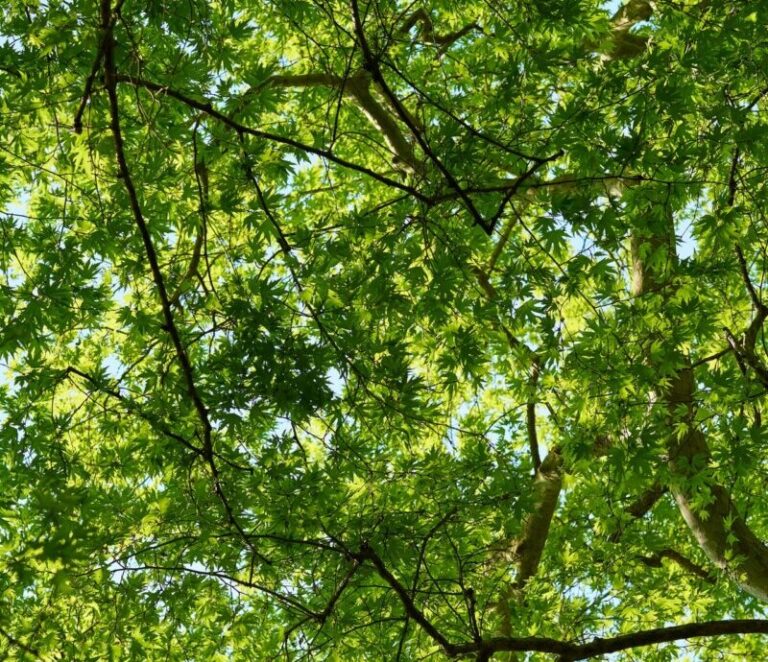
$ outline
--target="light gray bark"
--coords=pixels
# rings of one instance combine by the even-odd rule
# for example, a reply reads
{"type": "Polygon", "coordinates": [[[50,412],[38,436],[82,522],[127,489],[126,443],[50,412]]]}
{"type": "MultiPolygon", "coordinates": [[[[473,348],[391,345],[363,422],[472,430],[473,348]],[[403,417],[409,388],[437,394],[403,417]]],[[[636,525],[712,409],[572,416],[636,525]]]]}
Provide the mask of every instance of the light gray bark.
{"type": "MultiPolygon", "coordinates": [[[[685,366],[676,373],[662,395],[667,403],[670,427],[675,430],[678,423],[686,424],[686,430],[680,435],[670,434],[668,443],[669,465],[672,475],[671,491],[686,523],[701,547],[711,561],[730,576],[742,589],[761,600],[768,601],[768,548],[751,530],[741,515],[726,489],[708,475],[703,494],[700,485],[701,474],[709,472],[711,453],[705,436],[695,421],[695,378],[693,368],[685,366]]],[[[668,274],[674,271],[674,229],[671,217],[667,231],[660,230],[654,237],[634,235],[631,240],[632,274],[632,291],[635,296],[661,296],[658,290],[663,287],[666,274],[658,265],[665,265],[668,274]],[[652,267],[649,263],[655,251],[661,250],[666,245],[669,259],[661,259],[656,255],[652,267]],[[643,244],[648,246],[643,250],[639,247],[643,244]]]]}

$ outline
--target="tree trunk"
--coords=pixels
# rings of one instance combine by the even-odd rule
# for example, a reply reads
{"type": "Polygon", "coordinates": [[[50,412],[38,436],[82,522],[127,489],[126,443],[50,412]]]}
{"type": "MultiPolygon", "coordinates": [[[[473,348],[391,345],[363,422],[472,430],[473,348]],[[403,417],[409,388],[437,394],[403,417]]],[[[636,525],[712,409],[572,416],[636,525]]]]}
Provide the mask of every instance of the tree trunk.
{"type": "MultiPolygon", "coordinates": [[[[670,428],[681,422],[688,427],[681,435],[671,434],[668,442],[669,464],[672,474],[671,491],[686,522],[702,549],[713,563],[724,571],[746,591],[761,600],[768,601],[768,547],[755,536],[739,513],[728,492],[710,476],[704,485],[709,494],[701,494],[701,488],[694,488],[694,478],[707,471],[711,461],[711,455],[704,433],[696,426],[694,401],[695,379],[693,370],[688,364],[678,371],[663,394],[668,406],[670,428]]],[[[664,285],[664,270],[673,273],[676,260],[674,245],[675,238],[673,221],[670,217],[667,233],[658,232],[650,236],[636,233],[631,237],[630,248],[632,264],[632,293],[636,296],[650,295],[664,285]],[[669,255],[661,261],[659,255],[651,256],[666,245],[669,255]],[[669,269],[659,269],[658,264],[663,264],[669,269]]]]}

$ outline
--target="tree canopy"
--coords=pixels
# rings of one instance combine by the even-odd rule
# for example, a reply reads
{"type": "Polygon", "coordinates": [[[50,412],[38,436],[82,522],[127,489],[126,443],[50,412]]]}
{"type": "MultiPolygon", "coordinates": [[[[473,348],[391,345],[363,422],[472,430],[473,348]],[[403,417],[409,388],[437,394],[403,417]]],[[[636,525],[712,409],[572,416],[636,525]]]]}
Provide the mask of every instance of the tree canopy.
{"type": "Polygon", "coordinates": [[[0,652],[17,660],[573,660],[615,654],[614,659],[760,659],[766,646],[768,586],[768,434],[762,416],[768,382],[764,321],[768,318],[768,232],[767,3],[699,0],[500,0],[183,0],[6,0],[0,23],[0,652]]]}

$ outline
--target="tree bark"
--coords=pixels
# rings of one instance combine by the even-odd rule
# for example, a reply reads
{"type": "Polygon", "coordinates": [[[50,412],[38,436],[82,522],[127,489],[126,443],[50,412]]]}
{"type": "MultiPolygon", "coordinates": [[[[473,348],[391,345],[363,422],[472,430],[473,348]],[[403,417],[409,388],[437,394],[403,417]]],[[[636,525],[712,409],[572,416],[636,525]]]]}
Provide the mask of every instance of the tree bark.
{"type": "MultiPolygon", "coordinates": [[[[711,453],[705,436],[695,422],[695,380],[693,368],[685,364],[674,376],[663,394],[669,414],[670,427],[683,423],[687,427],[681,435],[670,434],[668,442],[668,461],[672,476],[671,491],[685,521],[701,547],[711,561],[725,572],[744,590],[761,600],[768,601],[768,548],[750,529],[738,511],[726,489],[708,475],[705,487],[709,494],[702,494],[701,488],[694,488],[693,484],[700,484],[701,472],[707,472],[711,461],[711,453]]],[[[653,235],[633,234],[630,249],[632,264],[632,294],[639,297],[657,293],[664,284],[665,275],[658,265],[662,262],[673,274],[676,260],[674,249],[675,238],[673,220],[670,216],[666,232],[660,229],[653,235]],[[666,245],[670,255],[664,261],[652,254],[666,245]],[[640,248],[642,244],[651,244],[644,249],[640,248]]]]}

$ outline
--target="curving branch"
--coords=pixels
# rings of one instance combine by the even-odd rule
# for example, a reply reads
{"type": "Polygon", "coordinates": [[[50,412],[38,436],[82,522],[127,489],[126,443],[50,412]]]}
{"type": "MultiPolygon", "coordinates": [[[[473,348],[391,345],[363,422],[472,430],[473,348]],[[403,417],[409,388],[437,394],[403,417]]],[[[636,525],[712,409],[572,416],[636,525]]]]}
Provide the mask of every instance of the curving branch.
{"type": "MultiPolygon", "coordinates": [[[[640,519],[646,515],[663,495],[667,492],[667,488],[655,482],[651,487],[648,488],[624,509],[624,513],[635,520],[640,519]]],[[[618,542],[623,534],[624,530],[623,524],[620,523],[616,531],[612,533],[609,539],[612,542],[618,542]]]]}
{"type": "Polygon", "coordinates": [[[120,112],[117,91],[117,75],[114,54],[115,45],[112,28],[110,0],[101,0],[102,28],[105,34],[104,41],[104,78],[110,106],[111,127],[120,177],[124,183],[135,222],[144,245],[146,256],[161,304],[166,330],[170,337],[182,370],[188,393],[200,420],[203,430],[203,451],[207,457],[212,457],[211,433],[212,429],[207,409],[199,393],[195,380],[192,366],[176,324],[164,278],[160,269],[157,253],[140,205],[137,192],[126,159],[120,119],[120,112]]]}
{"type": "Polygon", "coordinates": [[[486,640],[478,644],[459,645],[454,647],[454,657],[481,652],[488,656],[498,652],[510,651],[547,653],[559,656],[559,662],[569,662],[607,655],[634,648],[667,643],[696,638],[729,635],[758,634],[768,634],[768,621],[754,619],[712,621],[652,629],[609,638],[597,637],[583,644],[536,637],[522,638],[502,637],[486,640]]]}
{"type": "Polygon", "coordinates": [[[414,172],[421,171],[421,166],[414,153],[413,148],[393,118],[376,99],[371,92],[371,77],[364,70],[346,78],[324,73],[312,73],[293,75],[273,75],[256,88],[257,91],[266,87],[327,87],[338,90],[346,96],[353,98],[357,105],[371,123],[381,134],[396,158],[396,163],[401,163],[414,172]]]}
{"type": "Polygon", "coordinates": [[[529,390],[529,397],[526,406],[526,417],[527,431],[531,456],[534,472],[538,472],[541,465],[536,423],[536,393],[540,372],[540,362],[538,357],[534,357],[529,372],[530,374],[528,386],[529,390]]]}
{"type": "MultiPolygon", "coordinates": [[[[751,530],[739,512],[728,491],[710,475],[711,453],[705,436],[695,421],[696,408],[694,402],[696,382],[693,369],[688,361],[671,379],[663,394],[669,414],[670,424],[681,423],[685,426],[681,435],[671,435],[667,443],[672,482],[670,488],[686,523],[708,558],[729,576],[744,590],[761,600],[768,601],[768,547],[751,530]],[[705,503],[701,498],[701,485],[703,476],[709,497],[705,503]]],[[[642,237],[637,233],[633,233],[631,257],[633,263],[632,295],[640,297],[657,291],[667,276],[644,257],[645,253],[639,249],[641,243],[649,242],[653,248],[667,247],[669,256],[667,270],[674,269],[676,263],[673,222],[670,211],[667,226],[650,236],[642,237]]],[[[758,295],[750,291],[753,300],[758,295]]]]}
{"type": "MultiPolygon", "coordinates": [[[[511,629],[509,602],[517,592],[521,591],[537,572],[541,561],[562,487],[562,460],[560,447],[553,447],[544,459],[540,458],[535,412],[535,394],[541,370],[541,360],[534,350],[514,336],[502,322],[498,322],[512,351],[521,352],[528,365],[528,384],[530,392],[526,404],[527,435],[534,471],[532,505],[530,512],[524,517],[520,538],[505,541],[497,557],[511,559],[517,567],[515,581],[504,588],[496,606],[502,621],[501,632],[509,636],[511,629]]],[[[497,292],[489,278],[499,258],[511,235],[515,223],[512,219],[503,231],[494,248],[485,270],[475,266],[470,269],[475,276],[481,289],[489,301],[496,300],[497,292]]],[[[525,205],[533,203],[533,197],[526,196],[525,205]]]]}
{"type": "Polygon", "coordinates": [[[389,87],[384,77],[378,60],[367,41],[357,0],[351,0],[355,34],[363,56],[364,68],[370,75],[392,107],[401,121],[406,125],[421,149],[433,163],[450,187],[456,192],[475,223],[481,227],[489,235],[494,227],[484,219],[471,199],[453,175],[432,150],[422,133],[393,91],[389,87]]]}
{"type": "MultiPolygon", "coordinates": [[[[390,148],[404,165],[408,166],[413,172],[420,172],[423,168],[422,164],[415,157],[411,143],[406,139],[399,127],[392,117],[376,100],[370,90],[370,77],[366,75],[352,79],[350,86],[350,93],[355,99],[370,122],[380,130],[390,148]]],[[[407,111],[403,110],[410,124],[415,126],[413,117],[407,111]]]]}
{"type": "Polygon", "coordinates": [[[39,659],[42,659],[40,652],[32,646],[25,643],[16,637],[15,637],[2,627],[0,627],[0,634],[7,640],[9,644],[17,648],[25,653],[33,656],[39,659]]]}
{"type": "Polygon", "coordinates": [[[513,546],[511,551],[518,560],[518,571],[514,585],[514,589],[522,589],[537,572],[548,536],[551,524],[562,487],[562,460],[560,449],[555,446],[545,457],[536,472],[533,485],[533,508],[523,521],[522,533],[519,539],[513,546]]]}
{"type": "Polygon", "coordinates": [[[196,446],[185,438],[171,430],[166,424],[144,411],[133,402],[118,391],[105,385],[99,380],[91,375],[72,366],[68,366],[63,372],[63,376],[76,375],[89,383],[94,390],[107,396],[121,403],[125,410],[135,415],[146,422],[153,428],[163,435],[181,444],[196,455],[202,456],[204,450],[196,446]]]}
{"type": "Polygon", "coordinates": [[[755,354],[755,344],[759,333],[768,315],[768,307],[764,304],[751,281],[747,264],[740,246],[736,245],[735,247],[740,273],[755,309],[755,314],[749,326],[743,335],[741,341],[737,340],[729,330],[725,328],[726,338],[733,351],[742,373],[746,376],[747,372],[746,367],[749,366],[763,385],[768,389],[768,371],[755,354]]]}
{"type": "Polygon", "coordinates": [[[706,554],[715,565],[724,571],[744,590],[763,601],[768,601],[768,548],[750,529],[734,504],[727,490],[711,478],[706,481],[710,496],[707,505],[702,505],[699,493],[691,485],[701,481],[701,472],[706,472],[711,460],[711,454],[704,434],[695,427],[693,398],[695,389],[693,369],[683,368],[673,380],[667,392],[668,405],[672,417],[680,407],[685,411],[684,422],[688,429],[679,440],[670,440],[670,466],[675,482],[671,489],[682,515],[695,537],[706,554]]]}
{"type": "Polygon", "coordinates": [[[423,42],[440,46],[440,52],[444,51],[459,39],[474,30],[482,32],[481,26],[474,22],[469,23],[456,31],[444,34],[438,34],[435,30],[434,24],[427,10],[420,8],[411,13],[404,21],[399,31],[400,34],[407,35],[414,26],[418,26],[417,35],[423,42]]]}
{"type": "Polygon", "coordinates": [[[653,6],[649,0],[628,0],[614,15],[611,20],[611,32],[607,46],[604,50],[604,57],[613,60],[627,59],[638,56],[646,50],[648,43],[648,38],[631,33],[631,29],[636,23],[647,20],[653,15],[653,6]]]}
{"type": "Polygon", "coordinates": [[[198,226],[192,251],[192,255],[187,269],[181,278],[175,291],[169,300],[172,305],[179,306],[181,297],[188,288],[189,284],[194,277],[199,275],[198,271],[205,237],[205,224],[202,223],[198,226]]]}

